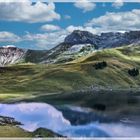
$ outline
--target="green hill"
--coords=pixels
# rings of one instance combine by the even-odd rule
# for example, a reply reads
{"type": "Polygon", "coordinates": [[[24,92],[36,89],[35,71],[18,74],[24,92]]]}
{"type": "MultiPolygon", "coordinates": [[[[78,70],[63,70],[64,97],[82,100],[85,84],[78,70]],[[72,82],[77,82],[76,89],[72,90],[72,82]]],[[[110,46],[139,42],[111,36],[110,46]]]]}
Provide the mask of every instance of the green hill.
{"type": "Polygon", "coordinates": [[[0,100],[15,98],[15,97],[20,98],[27,98],[27,94],[31,96],[38,94],[51,94],[63,92],[70,92],[79,90],[83,89],[87,89],[90,87],[96,88],[115,89],[120,89],[139,88],[140,82],[140,76],[133,77],[128,74],[128,70],[135,67],[140,70],[140,46],[126,46],[124,47],[101,50],[93,53],[85,57],[82,57],[74,61],[68,63],[62,64],[31,64],[13,65],[5,67],[0,67],[0,100]],[[97,63],[103,61],[107,62],[107,66],[103,69],[95,69],[94,65],[97,63]]]}
{"type": "Polygon", "coordinates": [[[7,125],[3,126],[0,126],[0,137],[12,137],[10,138],[14,137],[12,138],[18,137],[16,138],[21,137],[19,138],[24,137],[28,138],[35,137],[50,137],[48,138],[53,137],[62,137],[62,136],[51,131],[47,129],[43,128],[39,128],[33,132],[30,132],[26,131],[23,129],[17,126],[7,125]]]}

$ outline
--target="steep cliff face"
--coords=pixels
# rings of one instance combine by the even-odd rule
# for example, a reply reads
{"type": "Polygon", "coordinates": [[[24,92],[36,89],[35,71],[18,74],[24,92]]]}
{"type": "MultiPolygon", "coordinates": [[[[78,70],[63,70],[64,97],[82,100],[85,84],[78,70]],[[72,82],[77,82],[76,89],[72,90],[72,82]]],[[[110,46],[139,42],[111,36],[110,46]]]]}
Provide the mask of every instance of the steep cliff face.
{"type": "Polygon", "coordinates": [[[0,47],[0,66],[3,66],[9,64],[14,64],[20,62],[24,57],[26,53],[26,50],[21,49],[11,46],[7,47],[0,47]]]}

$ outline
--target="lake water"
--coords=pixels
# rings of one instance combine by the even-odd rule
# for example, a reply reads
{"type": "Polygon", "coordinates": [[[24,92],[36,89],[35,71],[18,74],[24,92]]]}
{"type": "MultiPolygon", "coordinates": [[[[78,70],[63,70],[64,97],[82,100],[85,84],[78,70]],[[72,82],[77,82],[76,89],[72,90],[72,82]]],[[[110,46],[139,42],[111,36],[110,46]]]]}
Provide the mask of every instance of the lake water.
{"type": "MultiPolygon", "coordinates": [[[[73,125],[70,120],[66,119],[60,110],[57,109],[51,105],[44,103],[20,103],[16,104],[0,104],[0,115],[6,116],[13,117],[18,121],[19,121],[23,124],[22,128],[29,131],[33,131],[38,128],[41,127],[46,128],[63,135],[63,136],[74,137],[125,137],[140,137],[140,129],[139,125],[123,123],[121,121],[119,122],[102,122],[102,123],[98,121],[98,118],[94,119],[87,123],[83,124],[73,125]]],[[[85,113],[89,113],[90,109],[83,108],[79,107],[69,107],[69,110],[76,112],[77,118],[79,117],[78,114],[82,112],[85,113]]],[[[70,113],[71,117],[74,114],[70,113]]]]}

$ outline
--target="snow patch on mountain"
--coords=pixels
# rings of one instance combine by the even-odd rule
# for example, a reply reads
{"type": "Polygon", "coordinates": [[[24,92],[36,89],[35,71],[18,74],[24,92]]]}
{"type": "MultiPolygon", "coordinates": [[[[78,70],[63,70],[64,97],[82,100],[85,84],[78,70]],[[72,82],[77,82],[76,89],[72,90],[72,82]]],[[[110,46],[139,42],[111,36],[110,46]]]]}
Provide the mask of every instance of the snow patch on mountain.
{"type": "Polygon", "coordinates": [[[2,46],[2,48],[16,48],[16,46],[12,45],[8,45],[6,46],[2,46]]]}
{"type": "Polygon", "coordinates": [[[9,45],[11,46],[6,46],[0,47],[0,66],[4,66],[5,65],[18,63],[20,61],[24,58],[26,51],[15,47],[16,46],[9,45]]]}
{"type": "Polygon", "coordinates": [[[86,46],[90,46],[92,44],[80,44],[78,45],[74,45],[70,48],[68,50],[69,53],[74,53],[79,52],[82,48],[86,46]]]}

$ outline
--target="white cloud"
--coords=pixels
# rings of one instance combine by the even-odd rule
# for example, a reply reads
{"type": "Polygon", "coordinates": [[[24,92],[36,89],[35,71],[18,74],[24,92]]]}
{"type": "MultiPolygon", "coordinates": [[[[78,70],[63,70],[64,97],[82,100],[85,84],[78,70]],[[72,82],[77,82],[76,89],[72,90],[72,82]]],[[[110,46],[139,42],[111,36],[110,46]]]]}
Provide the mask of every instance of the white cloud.
{"type": "Polygon", "coordinates": [[[127,12],[120,12],[116,13],[114,12],[110,13],[108,12],[103,16],[97,17],[99,18],[94,18],[85,25],[86,26],[93,27],[93,28],[98,30],[98,32],[115,31],[123,31],[136,30],[140,30],[140,10],[138,9],[134,9],[134,10],[127,12]]]}
{"type": "Polygon", "coordinates": [[[42,49],[50,49],[63,42],[66,36],[68,35],[75,30],[85,30],[93,33],[96,34],[96,30],[94,28],[90,27],[76,26],[71,25],[66,28],[64,29],[61,29],[58,31],[49,32],[45,33],[35,34],[27,33],[23,38],[24,41],[31,41],[35,43],[35,47],[42,49]]]}
{"type": "Polygon", "coordinates": [[[0,2],[8,2],[6,3],[13,2],[27,2],[29,0],[0,0],[0,2]]]}
{"type": "Polygon", "coordinates": [[[13,21],[19,21],[31,23],[42,22],[46,22],[60,19],[60,15],[59,14],[55,12],[55,7],[54,3],[48,3],[50,4],[43,3],[39,1],[34,4],[29,0],[24,0],[24,2],[16,2],[10,3],[6,2],[4,3],[0,3],[0,20],[13,21]]]}
{"type": "Polygon", "coordinates": [[[65,30],[61,29],[60,31],[51,32],[49,33],[37,34],[33,34],[29,33],[24,36],[23,39],[25,41],[33,41],[31,42],[35,43],[35,47],[37,47],[43,49],[50,49],[54,47],[60,43],[64,41],[64,39],[68,34],[69,33],[65,30]]]}
{"type": "Polygon", "coordinates": [[[5,31],[1,31],[0,34],[0,42],[17,42],[21,40],[21,38],[13,33],[5,31]]]}
{"type": "Polygon", "coordinates": [[[48,24],[44,24],[46,25],[41,26],[41,30],[44,31],[57,31],[61,29],[59,26],[48,24]]]}
{"type": "Polygon", "coordinates": [[[66,30],[67,31],[70,33],[74,31],[75,30],[88,31],[94,34],[96,34],[100,31],[97,31],[100,29],[96,28],[89,27],[87,26],[88,27],[80,26],[75,26],[71,25],[67,27],[66,30]]]}
{"type": "Polygon", "coordinates": [[[95,10],[96,4],[92,2],[91,2],[88,0],[77,0],[74,4],[74,6],[78,8],[83,10],[84,14],[86,12],[92,11],[94,8],[95,10]]]}
{"type": "Polygon", "coordinates": [[[26,33],[26,35],[19,37],[16,35],[12,33],[6,32],[0,33],[0,41],[2,42],[11,41],[15,42],[22,41],[27,42],[29,41],[35,48],[39,49],[49,49],[55,46],[64,41],[64,38],[69,34],[75,30],[83,30],[88,31],[94,34],[98,34],[102,32],[110,32],[136,30],[140,30],[140,10],[138,9],[134,9],[134,10],[127,12],[122,12],[114,13],[116,12],[109,13],[109,12],[104,15],[97,18],[94,18],[83,26],[77,26],[71,25],[64,29],[56,30],[57,29],[47,27],[47,30],[50,30],[50,32],[40,33],[34,34],[30,33],[26,33]]]}
{"type": "MultiPolygon", "coordinates": [[[[54,47],[60,43],[61,43],[65,40],[63,39],[70,33],[66,30],[64,29],[60,29],[62,30],[50,32],[44,33],[38,33],[34,34],[30,33],[27,32],[25,35],[20,37],[13,33],[4,31],[2,32],[0,32],[0,42],[6,43],[5,44],[6,47],[10,42],[10,44],[14,43],[15,47],[17,42],[19,47],[20,46],[19,43],[25,43],[32,44],[28,46],[34,46],[34,49],[50,49],[54,47]]],[[[27,47],[26,45],[25,47],[27,47]]]]}
{"type": "Polygon", "coordinates": [[[83,27],[81,26],[75,26],[71,25],[69,26],[65,29],[69,32],[73,32],[75,30],[83,30],[83,27]]]}
{"type": "Polygon", "coordinates": [[[35,47],[42,49],[50,49],[63,42],[66,36],[68,35],[75,30],[84,30],[94,33],[92,34],[96,34],[97,33],[97,29],[95,29],[91,27],[75,26],[71,25],[64,29],[62,29],[58,31],[37,34],[34,34],[28,33],[23,37],[25,41],[31,41],[35,43],[35,47]]]}
{"type": "Polygon", "coordinates": [[[98,33],[95,31],[97,30],[91,27],[89,27],[75,26],[71,25],[64,29],[61,29],[58,31],[49,32],[45,33],[41,33],[35,34],[27,33],[23,38],[24,41],[29,41],[35,44],[35,47],[42,49],[50,49],[63,42],[66,36],[68,35],[75,30],[85,30],[91,32],[95,34],[98,33]]]}
{"type": "Polygon", "coordinates": [[[64,19],[71,19],[71,16],[69,15],[64,15],[64,19]]]}
{"type": "Polygon", "coordinates": [[[111,5],[114,7],[117,9],[118,9],[124,5],[123,0],[117,0],[111,5]]]}

